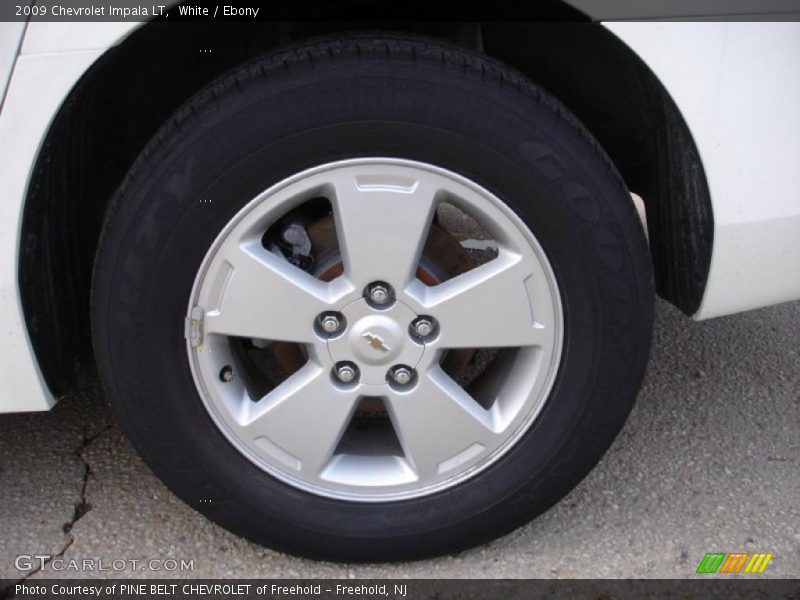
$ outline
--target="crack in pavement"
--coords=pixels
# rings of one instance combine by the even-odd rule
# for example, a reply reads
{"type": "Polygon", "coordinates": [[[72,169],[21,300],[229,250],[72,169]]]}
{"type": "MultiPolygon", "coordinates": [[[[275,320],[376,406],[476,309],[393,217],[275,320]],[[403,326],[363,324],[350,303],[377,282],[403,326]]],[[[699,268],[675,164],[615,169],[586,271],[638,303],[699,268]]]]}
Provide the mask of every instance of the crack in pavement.
{"type": "MultiPolygon", "coordinates": [[[[84,450],[96,440],[100,436],[111,428],[111,425],[107,425],[89,437],[84,433],[82,437],[80,446],[73,452],[74,456],[84,464],[84,470],[79,501],[75,505],[72,519],[63,525],[63,531],[66,536],[71,539],[70,533],[75,523],[91,510],[92,506],[87,499],[87,489],[89,480],[93,473],[90,465],[83,455],[84,450]]],[[[62,550],[66,550],[72,542],[70,541],[62,550]]]]}
{"type": "Polygon", "coordinates": [[[63,524],[64,542],[58,551],[42,561],[35,567],[29,570],[19,579],[11,582],[4,588],[0,588],[0,600],[12,597],[9,593],[14,586],[27,580],[39,572],[54,559],[62,557],[75,541],[74,537],[71,532],[75,524],[91,510],[92,506],[87,497],[87,489],[89,481],[93,473],[91,466],[82,453],[97,439],[112,428],[112,424],[107,424],[91,435],[87,435],[85,427],[82,434],[80,443],[72,452],[73,456],[83,463],[84,470],[80,487],[79,499],[74,505],[72,518],[63,524]]]}

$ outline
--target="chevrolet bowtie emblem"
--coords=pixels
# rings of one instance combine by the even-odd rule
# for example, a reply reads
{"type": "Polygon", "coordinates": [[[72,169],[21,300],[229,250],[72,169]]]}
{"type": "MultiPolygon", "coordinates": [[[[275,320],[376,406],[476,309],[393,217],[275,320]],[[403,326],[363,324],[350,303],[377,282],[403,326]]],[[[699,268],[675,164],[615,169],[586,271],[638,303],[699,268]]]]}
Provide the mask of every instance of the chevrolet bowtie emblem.
{"type": "Polygon", "coordinates": [[[368,332],[361,335],[373,349],[379,350],[385,353],[390,351],[390,349],[380,337],[368,332]]]}

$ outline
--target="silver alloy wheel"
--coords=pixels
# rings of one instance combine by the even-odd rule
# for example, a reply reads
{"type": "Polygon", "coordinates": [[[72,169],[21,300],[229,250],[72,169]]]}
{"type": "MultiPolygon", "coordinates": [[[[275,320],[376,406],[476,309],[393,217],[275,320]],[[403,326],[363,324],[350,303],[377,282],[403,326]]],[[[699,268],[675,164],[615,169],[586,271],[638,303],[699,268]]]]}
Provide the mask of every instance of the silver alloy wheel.
{"type": "Polygon", "coordinates": [[[378,158],[345,160],[306,170],[272,187],[248,203],[222,231],[207,254],[195,280],[187,313],[200,322],[199,338],[187,340],[187,350],[196,387],[215,424],[245,457],[274,477],[311,493],[353,501],[386,501],[420,497],[458,484],[495,462],[530,428],[549,395],[562,353],[563,315],[555,276],[539,244],[524,223],[491,192],[448,170],[409,160],[378,158]],[[321,281],[263,246],[263,233],[288,211],[320,195],[331,202],[345,273],[329,282],[321,281]],[[431,287],[415,276],[436,208],[445,201],[458,207],[481,223],[497,241],[498,253],[493,260],[431,287]],[[232,337],[298,343],[304,347],[308,362],[262,398],[251,398],[242,376],[225,380],[220,374],[237,360],[230,342],[232,337]],[[500,382],[494,383],[492,404],[486,409],[445,372],[440,362],[447,351],[465,348],[516,348],[500,382]],[[387,411],[402,452],[338,447],[361,399],[380,398],[387,411]],[[331,337],[318,328],[319,316],[330,312],[345,316],[343,328],[331,337]],[[367,291],[376,281],[391,286],[394,297],[382,307],[369,301],[367,291]],[[435,334],[423,340],[410,334],[410,325],[423,315],[436,321],[435,334]],[[357,376],[346,384],[335,376],[337,363],[355,364],[357,376]],[[407,384],[400,385],[387,374],[399,365],[415,374],[407,384]]]}

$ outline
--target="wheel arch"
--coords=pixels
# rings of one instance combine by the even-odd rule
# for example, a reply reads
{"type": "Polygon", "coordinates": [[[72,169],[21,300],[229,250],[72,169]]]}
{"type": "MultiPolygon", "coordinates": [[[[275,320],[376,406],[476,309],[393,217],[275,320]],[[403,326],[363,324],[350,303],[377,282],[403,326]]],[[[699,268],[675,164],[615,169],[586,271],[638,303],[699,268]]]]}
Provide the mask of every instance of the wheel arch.
{"type": "MultiPolygon", "coordinates": [[[[166,118],[197,90],[230,68],[264,52],[310,36],[364,28],[363,24],[192,23],[182,27],[153,21],[127,33],[84,73],[55,115],[35,163],[26,195],[21,231],[18,273],[21,302],[30,339],[45,381],[53,394],[59,396],[90,380],[94,371],[89,318],[89,298],[94,257],[107,203],[138,154],[166,118]]],[[[667,91],[636,54],[600,24],[583,22],[559,24],[557,36],[548,23],[442,23],[426,24],[372,23],[369,29],[431,35],[484,52],[516,68],[547,89],[576,114],[599,141],[619,169],[629,188],[644,197],[658,293],[689,315],[695,312],[701,301],[710,262],[713,227],[710,198],[701,161],[689,129],[667,91]]]]}

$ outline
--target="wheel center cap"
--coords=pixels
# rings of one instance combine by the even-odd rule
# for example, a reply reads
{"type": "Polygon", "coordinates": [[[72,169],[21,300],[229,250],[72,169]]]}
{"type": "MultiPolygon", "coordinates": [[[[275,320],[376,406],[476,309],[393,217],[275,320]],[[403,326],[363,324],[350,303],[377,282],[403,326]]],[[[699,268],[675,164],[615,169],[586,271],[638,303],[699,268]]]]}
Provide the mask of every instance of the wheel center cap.
{"type": "Polygon", "coordinates": [[[351,303],[341,311],[347,321],[347,328],[343,334],[328,341],[328,349],[333,362],[348,361],[355,362],[361,371],[361,382],[368,385],[382,385],[386,383],[386,373],[391,366],[401,364],[413,367],[417,365],[424,351],[424,346],[414,341],[409,334],[409,325],[416,317],[415,313],[401,302],[395,301],[391,307],[378,311],[362,299],[351,303]]]}

